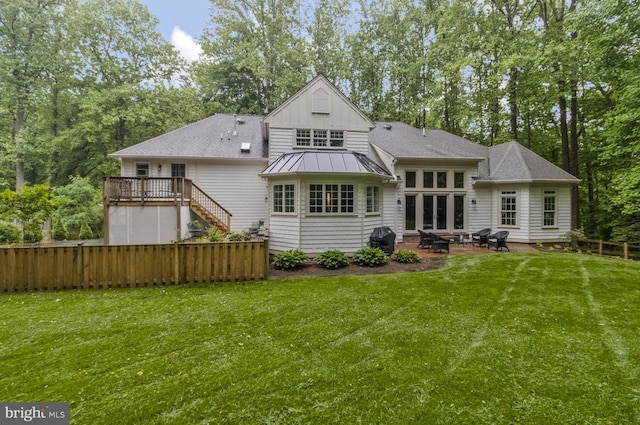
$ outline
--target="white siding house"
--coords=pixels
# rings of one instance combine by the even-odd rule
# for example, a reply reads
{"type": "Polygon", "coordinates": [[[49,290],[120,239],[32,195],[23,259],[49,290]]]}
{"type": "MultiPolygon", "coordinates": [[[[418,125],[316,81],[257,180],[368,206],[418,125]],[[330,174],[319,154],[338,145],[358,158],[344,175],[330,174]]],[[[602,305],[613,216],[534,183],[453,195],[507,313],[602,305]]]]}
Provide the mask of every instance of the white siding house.
{"type": "MultiPolygon", "coordinates": [[[[467,235],[483,228],[510,231],[509,240],[526,243],[560,241],[570,229],[570,192],[577,179],[515,142],[486,147],[440,130],[417,129],[400,122],[373,122],[323,76],[318,76],[266,116],[219,114],[109,155],[121,160],[121,176],[141,179],[166,178],[186,178],[230,214],[230,230],[240,232],[261,219],[268,230],[271,251],[300,249],[312,255],[334,248],[351,253],[368,244],[371,233],[377,227],[386,226],[394,231],[398,242],[420,230],[452,235],[467,235]]],[[[199,216],[191,208],[166,198],[155,203],[107,202],[105,217],[110,243],[153,243],[174,240],[177,233],[188,235],[187,223],[199,216]]]]}

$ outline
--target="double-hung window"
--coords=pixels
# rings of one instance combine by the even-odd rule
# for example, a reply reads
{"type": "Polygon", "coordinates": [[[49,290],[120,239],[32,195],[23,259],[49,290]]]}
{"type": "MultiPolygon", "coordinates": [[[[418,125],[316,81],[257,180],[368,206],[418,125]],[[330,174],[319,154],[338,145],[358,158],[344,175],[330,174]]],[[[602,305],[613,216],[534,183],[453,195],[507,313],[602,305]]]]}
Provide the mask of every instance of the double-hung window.
{"type": "Polygon", "coordinates": [[[380,186],[367,186],[366,191],[367,189],[366,196],[366,213],[376,213],[380,211],[380,186]]]}
{"type": "Polygon", "coordinates": [[[150,175],[149,170],[149,164],[147,163],[136,163],[136,176],[139,177],[147,177],[150,175]]]}
{"type": "Polygon", "coordinates": [[[297,129],[296,132],[296,146],[305,147],[311,146],[311,130],[305,129],[297,129]]]}
{"type": "Polygon", "coordinates": [[[506,226],[517,226],[517,199],[515,191],[503,191],[501,194],[501,225],[506,226]]]}
{"type": "Polygon", "coordinates": [[[556,226],[556,211],[557,207],[556,196],[556,191],[544,191],[543,198],[543,227],[552,227],[556,226]]]}
{"type": "Polygon", "coordinates": [[[309,189],[309,213],[354,213],[354,185],[350,184],[310,184],[309,189]]]}
{"type": "Polygon", "coordinates": [[[277,184],[273,186],[273,213],[295,213],[295,184],[277,184]]]}

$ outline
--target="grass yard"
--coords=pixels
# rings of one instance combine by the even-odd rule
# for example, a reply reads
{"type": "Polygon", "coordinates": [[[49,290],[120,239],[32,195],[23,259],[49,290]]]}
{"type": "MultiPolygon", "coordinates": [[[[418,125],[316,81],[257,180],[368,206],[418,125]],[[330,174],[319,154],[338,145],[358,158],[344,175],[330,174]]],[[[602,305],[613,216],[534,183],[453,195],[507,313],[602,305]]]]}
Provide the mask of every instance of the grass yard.
{"type": "Polygon", "coordinates": [[[450,256],[444,269],[429,272],[388,275],[273,280],[248,284],[180,286],[139,289],[0,294],[0,400],[28,402],[61,401],[70,403],[71,423],[82,424],[493,424],[640,424],[640,263],[573,254],[538,254],[450,256]]]}

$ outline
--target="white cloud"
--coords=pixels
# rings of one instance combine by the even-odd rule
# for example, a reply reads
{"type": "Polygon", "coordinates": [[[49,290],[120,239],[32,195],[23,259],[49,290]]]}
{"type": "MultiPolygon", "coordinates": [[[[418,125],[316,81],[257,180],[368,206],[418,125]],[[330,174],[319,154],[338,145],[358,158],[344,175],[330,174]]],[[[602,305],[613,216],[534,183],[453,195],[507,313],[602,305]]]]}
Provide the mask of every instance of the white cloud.
{"type": "Polygon", "coordinates": [[[183,31],[180,27],[177,26],[173,28],[171,35],[171,42],[183,58],[189,62],[197,61],[202,53],[202,49],[192,36],[183,31]]]}

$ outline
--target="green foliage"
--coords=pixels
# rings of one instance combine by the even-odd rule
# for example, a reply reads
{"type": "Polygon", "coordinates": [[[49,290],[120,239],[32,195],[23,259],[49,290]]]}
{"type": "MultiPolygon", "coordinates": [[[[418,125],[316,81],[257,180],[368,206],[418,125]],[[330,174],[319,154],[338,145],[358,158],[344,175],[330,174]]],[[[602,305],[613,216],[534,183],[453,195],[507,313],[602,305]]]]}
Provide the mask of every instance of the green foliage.
{"type": "Polygon", "coordinates": [[[346,255],[342,252],[338,250],[329,250],[322,253],[316,258],[316,262],[322,266],[328,269],[335,269],[345,267],[350,263],[346,255]]]}
{"type": "Polygon", "coordinates": [[[238,233],[234,232],[227,235],[226,238],[228,241],[237,242],[243,241],[247,241],[251,240],[251,235],[247,233],[238,233]]]}
{"type": "Polygon", "coordinates": [[[381,266],[387,263],[388,258],[382,250],[378,248],[362,248],[355,253],[353,259],[355,263],[361,266],[372,267],[381,266]]]}
{"type": "Polygon", "coordinates": [[[29,222],[24,225],[23,232],[24,233],[23,240],[26,243],[37,243],[41,242],[44,236],[41,227],[38,223],[34,222],[29,222]]]}
{"type": "Polygon", "coordinates": [[[62,220],[59,218],[54,220],[52,229],[51,234],[52,238],[57,241],[60,241],[68,239],[69,233],[67,229],[62,220]]]}
{"type": "Polygon", "coordinates": [[[569,243],[571,249],[576,249],[581,241],[583,241],[585,238],[584,232],[580,229],[576,229],[570,231],[565,234],[565,239],[567,243],[569,243]]]}
{"type": "Polygon", "coordinates": [[[308,256],[300,250],[287,250],[289,251],[284,251],[277,254],[274,259],[273,264],[275,268],[285,270],[295,270],[299,268],[308,260],[308,256]]]}
{"type": "Polygon", "coordinates": [[[100,234],[103,226],[102,189],[91,184],[90,178],[76,176],[72,176],[70,183],[62,187],[55,188],[52,192],[66,201],[56,210],[56,215],[63,223],[67,229],[73,229],[79,231],[83,223],[88,223],[91,229],[97,229],[100,234]]]}
{"type": "Polygon", "coordinates": [[[411,264],[418,263],[420,259],[417,252],[409,250],[397,250],[393,255],[394,260],[398,262],[403,263],[411,264]]]}
{"type": "Polygon", "coordinates": [[[25,186],[15,191],[8,189],[0,193],[0,218],[7,219],[14,219],[23,225],[23,240],[28,243],[33,243],[40,242],[43,238],[42,226],[44,222],[51,219],[56,208],[63,204],[65,200],[50,193],[48,186],[42,185],[36,185],[32,186],[25,186]]]}
{"type": "Polygon", "coordinates": [[[205,234],[202,239],[205,241],[214,242],[220,242],[225,240],[226,236],[225,232],[224,232],[216,227],[217,226],[213,226],[208,228],[205,234]]]}
{"type": "Polygon", "coordinates": [[[94,237],[91,229],[88,223],[87,222],[83,222],[81,226],[79,234],[79,238],[83,240],[91,239],[94,237]]]}
{"type": "Polygon", "coordinates": [[[4,221],[0,221],[0,244],[10,244],[19,243],[21,240],[21,233],[19,228],[15,225],[11,223],[4,221]]]}

